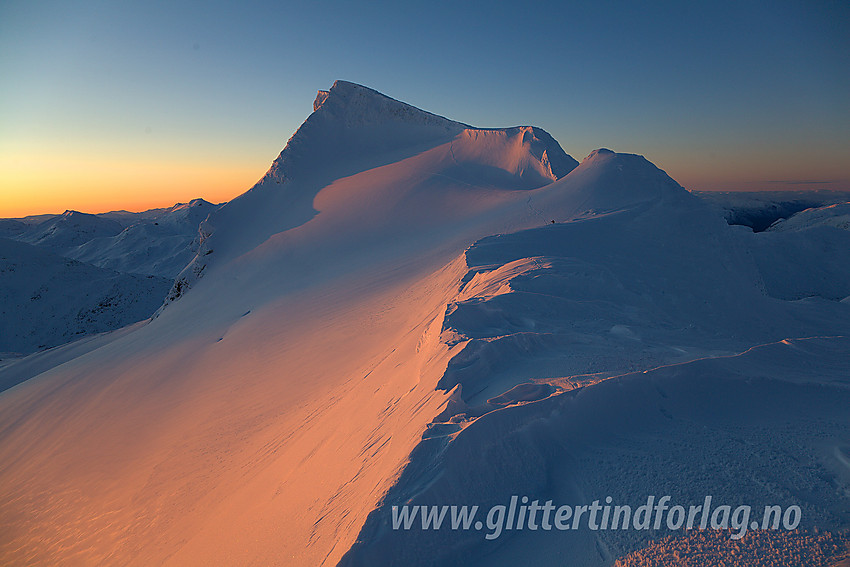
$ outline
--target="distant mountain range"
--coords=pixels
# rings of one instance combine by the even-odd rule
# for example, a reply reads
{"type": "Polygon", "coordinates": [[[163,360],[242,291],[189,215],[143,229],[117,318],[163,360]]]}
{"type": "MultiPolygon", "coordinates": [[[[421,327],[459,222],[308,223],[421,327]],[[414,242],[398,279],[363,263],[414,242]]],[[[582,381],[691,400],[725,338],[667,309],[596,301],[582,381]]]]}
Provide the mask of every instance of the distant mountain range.
{"type": "Polygon", "coordinates": [[[2,302],[0,313],[0,352],[10,356],[56,346],[86,335],[116,329],[151,316],[162,303],[176,276],[194,256],[199,242],[198,229],[200,224],[217,206],[198,198],[190,203],[138,213],[116,212],[95,215],[72,211],[57,215],[0,220],[0,295],[2,302]]]}

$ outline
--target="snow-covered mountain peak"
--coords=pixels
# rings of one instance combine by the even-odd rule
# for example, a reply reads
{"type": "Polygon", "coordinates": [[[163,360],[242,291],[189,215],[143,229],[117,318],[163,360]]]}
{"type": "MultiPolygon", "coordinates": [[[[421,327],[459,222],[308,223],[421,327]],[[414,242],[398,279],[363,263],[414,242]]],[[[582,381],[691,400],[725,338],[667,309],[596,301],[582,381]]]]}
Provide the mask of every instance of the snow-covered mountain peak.
{"type": "Polygon", "coordinates": [[[626,172],[630,174],[640,173],[645,176],[661,176],[672,181],[666,173],[642,155],[626,153],[615,152],[606,148],[601,148],[591,152],[588,156],[584,158],[576,169],[576,171],[587,170],[598,168],[606,170],[610,170],[626,172]]]}
{"type": "Polygon", "coordinates": [[[319,177],[329,180],[400,160],[460,136],[487,145],[494,138],[509,136],[531,153],[553,180],[563,177],[577,165],[548,133],[536,127],[524,126],[509,128],[477,128],[420,109],[358,84],[339,80],[327,91],[319,90],[313,105],[314,111],[293,135],[258,185],[272,183],[276,184],[319,177]]]}
{"type": "Polygon", "coordinates": [[[591,152],[582,162],[588,162],[595,161],[599,159],[604,159],[616,155],[616,153],[609,149],[605,148],[600,148],[591,152]]]}
{"type": "Polygon", "coordinates": [[[319,91],[314,106],[315,112],[328,115],[348,126],[356,126],[401,123],[406,123],[424,126],[436,126],[451,129],[460,129],[468,126],[420,109],[387,96],[365,86],[341,80],[337,80],[328,92],[319,91]]]}
{"type": "Polygon", "coordinates": [[[178,203],[168,209],[165,215],[179,211],[186,211],[190,209],[196,209],[199,207],[214,207],[216,206],[201,198],[196,198],[187,203],[178,203]]]}
{"type": "Polygon", "coordinates": [[[101,236],[114,236],[122,231],[123,227],[116,221],[91,214],[71,210],[67,210],[60,215],[49,218],[35,227],[33,231],[20,240],[33,244],[52,247],[57,250],[61,250],[79,245],[93,238],[101,236]]]}
{"type": "MultiPolygon", "coordinates": [[[[469,192],[473,188],[491,191],[536,189],[563,177],[578,165],[549,134],[538,128],[527,126],[507,128],[477,128],[436,115],[391,98],[369,88],[345,81],[338,81],[327,91],[319,91],[312,113],[291,137],[268,171],[250,190],[213,212],[201,227],[201,247],[198,260],[185,270],[186,282],[193,280],[210,262],[238,256],[256,247],[271,236],[305,224],[318,214],[322,207],[313,205],[319,194],[337,181],[378,169],[383,172],[371,174],[383,179],[399,178],[392,187],[420,187],[428,207],[435,207],[447,194],[435,188],[449,186],[469,192]],[[206,256],[214,248],[215,257],[206,256]]],[[[402,193],[397,189],[392,193],[377,195],[385,181],[369,181],[373,196],[360,195],[363,202],[347,209],[349,218],[356,218],[361,210],[377,210],[400,199],[402,193]]],[[[325,210],[336,206],[323,200],[325,210]]],[[[342,202],[339,194],[333,201],[342,202]]]]}
{"type": "Polygon", "coordinates": [[[344,81],[336,81],[329,91],[319,90],[313,105],[314,111],[292,136],[267,173],[257,185],[272,182],[277,184],[305,177],[315,177],[317,169],[323,172],[332,163],[343,176],[357,172],[351,171],[352,161],[359,166],[365,157],[374,160],[378,155],[392,153],[396,159],[374,161],[374,165],[394,161],[409,148],[448,139],[468,126],[419,109],[386,96],[367,87],[344,81]]]}
{"type": "Polygon", "coordinates": [[[694,205],[696,199],[663,171],[641,155],[614,152],[604,148],[593,151],[574,169],[547,189],[555,203],[564,200],[574,204],[585,211],[601,212],[618,210],[638,204],[663,199],[667,201],[675,200],[685,206],[694,205]]]}
{"type": "Polygon", "coordinates": [[[53,219],[59,222],[65,222],[70,221],[82,223],[96,223],[97,215],[82,212],[74,210],[67,210],[53,219]]]}

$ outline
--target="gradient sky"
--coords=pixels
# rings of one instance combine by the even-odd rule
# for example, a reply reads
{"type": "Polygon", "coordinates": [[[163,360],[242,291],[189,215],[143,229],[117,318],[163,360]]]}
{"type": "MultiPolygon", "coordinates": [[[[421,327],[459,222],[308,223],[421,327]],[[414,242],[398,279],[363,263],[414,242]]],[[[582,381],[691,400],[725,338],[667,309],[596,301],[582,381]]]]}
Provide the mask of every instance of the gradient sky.
{"type": "Polygon", "coordinates": [[[597,147],[643,154],[690,190],[850,189],[850,2],[535,2],[507,6],[489,2],[199,2],[29,1],[0,1],[0,218],[73,209],[96,212],[118,209],[139,210],[200,197],[220,203],[245,191],[262,176],[290,136],[311,111],[316,89],[326,89],[338,78],[360,83],[429,111],[478,126],[537,125],[547,130],[578,160],[597,147]]]}

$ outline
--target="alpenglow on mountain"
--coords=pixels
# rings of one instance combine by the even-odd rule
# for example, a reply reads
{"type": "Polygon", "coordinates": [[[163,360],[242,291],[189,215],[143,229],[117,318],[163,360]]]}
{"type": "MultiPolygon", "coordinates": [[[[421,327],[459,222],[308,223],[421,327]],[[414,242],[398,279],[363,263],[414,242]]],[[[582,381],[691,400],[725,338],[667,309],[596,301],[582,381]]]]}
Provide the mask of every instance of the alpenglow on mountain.
{"type": "Polygon", "coordinates": [[[0,564],[266,565],[610,566],[669,534],[662,531],[512,530],[491,541],[479,530],[392,529],[393,505],[506,505],[514,494],[574,506],[605,498],[639,507],[649,494],[670,494],[683,504],[700,503],[708,493],[720,502],[801,507],[804,528],[837,533],[850,526],[850,356],[850,289],[840,279],[850,254],[850,232],[818,220],[816,229],[757,233],[727,224],[723,216],[642,156],[599,149],[578,163],[548,134],[537,127],[476,128],[417,109],[356,84],[340,81],[317,97],[312,111],[262,178],[248,191],[210,213],[200,227],[197,254],[178,276],[166,303],[147,324],[91,339],[73,357],[0,395],[0,564]],[[789,292],[782,275],[793,269],[772,233],[814,247],[827,238],[835,253],[808,268],[789,292]]]}

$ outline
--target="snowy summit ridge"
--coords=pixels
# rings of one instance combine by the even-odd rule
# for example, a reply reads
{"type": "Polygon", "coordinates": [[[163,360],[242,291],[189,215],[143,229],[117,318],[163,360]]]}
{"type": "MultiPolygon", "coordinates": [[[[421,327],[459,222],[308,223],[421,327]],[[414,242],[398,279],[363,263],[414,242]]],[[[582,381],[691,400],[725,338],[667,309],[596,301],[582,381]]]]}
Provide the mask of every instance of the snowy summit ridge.
{"type": "Polygon", "coordinates": [[[337,80],[329,91],[318,91],[317,97],[314,103],[314,111],[332,114],[336,119],[341,120],[349,126],[368,124],[375,124],[395,122],[405,122],[417,124],[440,126],[449,128],[456,127],[469,128],[469,126],[420,109],[382,94],[370,88],[352,82],[337,80]]]}
{"type": "MultiPolygon", "coordinates": [[[[332,151],[340,158],[359,146],[363,151],[358,154],[389,150],[393,148],[458,133],[469,126],[422,110],[384,95],[374,90],[354,83],[337,80],[329,91],[319,91],[313,105],[314,111],[290,139],[262,181],[271,180],[280,183],[294,179],[300,174],[302,163],[307,162],[312,166],[312,159],[318,158],[323,151],[332,151]]],[[[331,158],[325,154],[321,158],[331,158]]]]}
{"type": "MultiPolygon", "coordinates": [[[[501,132],[517,129],[492,129],[478,128],[428,112],[389,97],[367,87],[338,79],[329,91],[319,90],[313,105],[314,111],[290,139],[261,182],[271,180],[280,183],[297,178],[304,162],[320,156],[316,150],[334,151],[334,161],[348,157],[356,150],[358,156],[391,151],[428,144],[455,136],[464,131],[501,132]]],[[[562,177],[577,165],[548,133],[539,128],[523,126],[528,131],[527,138],[533,138],[540,147],[536,152],[538,158],[545,159],[554,179],[562,177]]]]}
{"type": "MultiPolygon", "coordinates": [[[[322,190],[347,177],[412,160],[407,171],[416,171],[431,178],[431,184],[439,180],[456,182],[465,187],[496,191],[539,188],[564,177],[578,165],[546,131],[532,126],[504,128],[478,128],[422,110],[355,83],[339,80],[327,91],[319,91],[313,105],[314,111],[291,137],[266,174],[248,191],[214,212],[201,226],[201,246],[195,259],[179,276],[172,298],[177,297],[201,275],[210,263],[234,258],[252,249],[272,236],[303,225],[319,213],[313,201],[322,190]]],[[[440,192],[431,188],[423,198],[440,200],[440,192]]]]}

